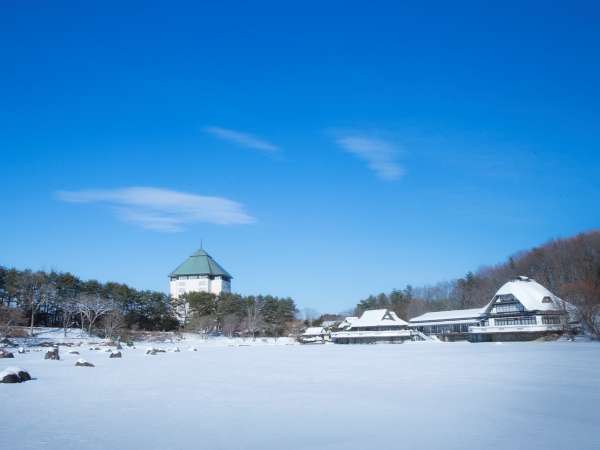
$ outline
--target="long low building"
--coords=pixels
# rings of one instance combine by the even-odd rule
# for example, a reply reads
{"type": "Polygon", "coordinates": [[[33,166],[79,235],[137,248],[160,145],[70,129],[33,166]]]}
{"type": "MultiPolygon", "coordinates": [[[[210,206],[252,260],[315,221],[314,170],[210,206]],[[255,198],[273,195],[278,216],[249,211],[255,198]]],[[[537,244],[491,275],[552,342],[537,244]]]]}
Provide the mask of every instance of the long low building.
{"type": "Polygon", "coordinates": [[[452,310],[433,312],[429,312],[417,317],[411,319],[409,323],[410,327],[418,330],[427,335],[443,336],[448,340],[458,340],[468,338],[469,327],[479,325],[485,308],[473,308],[475,309],[452,310]]]}
{"type": "Polygon", "coordinates": [[[401,343],[407,340],[412,340],[415,334],[409,327],[407,322],[398,317],[395,312],[388,309],[366,310],[359,318],[353,317],[348,318],[340,324],[341,329],[331,333],[331,339],[333,343],[340,344],[362,344],[382,342],[393,343],[401,343]]]}
{"type": "Polygon", "coordinates": [[[325,343],[328,334],[325,328],[321,326],[322,327],[310,327],[305,330],[303,334],[298,337],[298,341],[301,343],[306,344],[320,343],[319,344],[325,343]]]}
{"type": "Polygon", "coordinates": [[[506,283],[501,287],[485,307],[472,309],[445,311],[427,313],[410,320],[409,326],[428,335],[434,335],[445,340],[467,339],[473,342],[521,340],[531,340],[550,335],[559,335],[570,330],[569,314],[574,308],[531,278],[521,276],[506,283]]]}

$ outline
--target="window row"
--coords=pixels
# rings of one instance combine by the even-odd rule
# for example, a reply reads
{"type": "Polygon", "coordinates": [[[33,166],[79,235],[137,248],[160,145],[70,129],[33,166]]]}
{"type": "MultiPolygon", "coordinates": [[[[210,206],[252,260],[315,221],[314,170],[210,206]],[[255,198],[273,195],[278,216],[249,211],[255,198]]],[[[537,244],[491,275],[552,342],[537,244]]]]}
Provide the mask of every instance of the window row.
{"type": "Polygon", "coordinates": [[[557,316],[543,316],[542,319],[542,323],[548,325],[560,325],[561,323],[561,318],[557,316]]]}
{"type": "Polygon", "coordinates": [[[509,304],[499,304],[495,306],[495,311],[493,312],[500,313],[515,312],[519,312],[524,311],[524,308],[522,304],[518,303],[513,303],[509,304]]]}
{"type": "Polygon", "coordinates": [[[435,334],[458,333],[467,333],[468,329],[471,324],[449,324],[447,325],[435,325],[420,327],[418,327],[419,330],[427,334],[435,334]]]}
{"type": "Polygon", "coordinates": [[[509,318],[495,319],[494,323],[497,326],[503,326],[526,325],[533,325],[537,324],[535,316],[529,316],[527,317],[513,318],[509,318]]]}

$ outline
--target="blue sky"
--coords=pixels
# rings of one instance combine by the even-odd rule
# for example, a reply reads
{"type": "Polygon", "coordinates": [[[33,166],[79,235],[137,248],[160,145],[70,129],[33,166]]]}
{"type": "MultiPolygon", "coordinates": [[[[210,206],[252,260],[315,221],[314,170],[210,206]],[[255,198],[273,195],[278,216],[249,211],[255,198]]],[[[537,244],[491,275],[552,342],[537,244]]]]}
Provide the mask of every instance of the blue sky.
{"type": "Polygon", "coordinates": [[[200,5],[190,2],[96,2],[3,2],[0,18],[0,153],[0,265],[70,271],[82,277],[125,282],[139,288],[167,290],[167,274],[203,241],[205,249],[234,275],[233,289],[243,294],[264,293],[294,297],[300,306],[335,312],[349,308],[368,294],[456,277],[482,265],[498,263],[516,251],[559,237],[598,227],[600,220],[600,58],[600,10],[590,2],[549,6],[544,2],[485,6],[480,3],[367,2],[235,3],[200,5]]]}

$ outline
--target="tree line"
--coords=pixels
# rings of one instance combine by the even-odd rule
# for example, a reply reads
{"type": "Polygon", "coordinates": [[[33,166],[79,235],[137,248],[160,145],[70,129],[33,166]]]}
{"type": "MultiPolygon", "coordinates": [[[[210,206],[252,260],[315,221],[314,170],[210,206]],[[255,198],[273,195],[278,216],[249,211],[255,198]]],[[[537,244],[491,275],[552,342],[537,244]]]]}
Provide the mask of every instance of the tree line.
{"type": "Polygon", "coordinates": [[[371,296],[359,302],[354,309],[354,314],[359,314],[366,309],[387,308],[394,310],[399,316],[405,319],[411,318],[429,311],[436,311],[482,307],[488,303],[502,284],[518,276],[523,275],[534,279],[560,297],[576,306],[579,317],[583,325],[591,335],[600,338],[600,231],[592,231],[568,238],[552,240],[538,247],[517,253],[501,264],[484,267],[474,272],[469,272],[463,277],[429,286],[415,287],[408,286],[402,290],[395,290],[390,293],[371,296]]]}
{"type": "Polygon", "coordinates": [[[294,300],[290,298],[281,298],[268,295],[244,296],[238,294],[224,293],[218,296],[211,293],[201,292],[192,292],[183,295],[179,300],[178,311],[183,320],[185,329],[202,333],[206,335],[213,334],[223,334],[230,337],[235,336],[247,336],[255,338],[259,335],[276,337],[283,336],[295,331],[299,324],[296,318],[297,310],[294,300]]]}
{"type": "Polygon", "coordinates": [[[135,289],[127,285],[113,282],[101,283],[95,280],[84,281],[69,273],[9,269],[0,265],[0,334],[5,334],[9,328],[17,325],[28,326],[32,336],[35,327],[60,327],[66,330],[75,327],[110,338],[125,330],[156,331],[172,331],[180,328],[205,334],[220,333],[230,336],[238,335],[261,336],[283,336],[295,330],[297,309],[293,299],[268,296],[245,296],[225,293],[219,296],[208,293],[188,293],[176,302],[163,292],[135,289]]]}
{"type": "Polygon", "coordinates": [[[366,299],[360,301],[356,306],[354,310],[354,316],[360,316],[365,310],[386,308],[394,311],[399,317],[404,318],[409,317],[411,304],[414,300],[412,287],[410,285],[402,290],[393,290],[390,294],[381,293],[375,296],[370,296],[366,299]]]}
{"type": "Polygon", "coordinates": [[[69,273],[8,269],[0,265],[0,327],[6,328],[16,325],[28,325],[32,335],[34,326],[61,327],[66,329],[77,326],[90,332],[96,332],[110,338],[120,329],[162,331],[175,330],[178,326],[178,322],[169,297],[163,293],[146,290],[137,290],[126,285],[112,282],[102,283],[95,280],[84,281],[69,273]]]}

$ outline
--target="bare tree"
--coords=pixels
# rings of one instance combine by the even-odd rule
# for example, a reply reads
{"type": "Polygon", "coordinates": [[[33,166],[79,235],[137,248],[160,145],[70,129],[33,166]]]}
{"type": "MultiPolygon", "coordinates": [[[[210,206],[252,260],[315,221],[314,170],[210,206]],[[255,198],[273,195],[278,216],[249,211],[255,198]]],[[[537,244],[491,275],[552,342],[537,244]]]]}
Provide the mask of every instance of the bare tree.
{"type": "Polygon", "coordinates": [[[25,307],[30,310],[30,335],[33,336],[34,332],[35,316],[42,306],[46,305],[49,301],[55,297],[56,291],[55,287],[49,282],[47,281],[42,273],[34,273],[27,271],[22,274],[19,284],[21,297],[25,307]]]}
{"type": "Polygon", "coordinates": [[[216,319],[213,315],[200,316],[192,315],[188,323],[187,330],[194,331],[200,333],[203,338],[207,338],[210,332],[214,330],[216,326],[216,319]]]}
{"type": "Polygon", "coordinates": [[[124,317],[122,313],[117,309],[113,309],[106,314],[103,321],[105,332],[105,337],[112,340],[114,334],[123,326],[124,322],[124,317]]]}
{"type": "Polygon", "coordinates": [[[74,300],[70,300],[61,304],[61,313],[62,325],[65,338],[67,335],[68,329],[75,324],[74,320],[75,316],[78,312],[78,303],[74,300]]]}
{"type": "Polygon", "coordinates": [[[233,337],[234,332],[239,328],[240,322],[238,315],[234,314],[226,314],[222,319],[222,328],[225,335],[229,337],[233,337]]]}
{"type": "Polygon", "coordinates": [[[256,338],[256,334],[259,330],[262,323],[262,317],[260,305],[258,301],[254,299],[248,301],[246,306],[244,322],[245,322],[245,327],[248,333],[252,334],[252,339],[255,340],[256,338]]]}
{"type": "Polygon", "coordinates": [[[20,324],[24,321],[24,317],[19,309],[4,305],[0,305],[0,336],[9,336],[11,332],[12,327],[16,325],[20,324]]]}
{"type": "Polygon", "coordinates": [[[575,303],[577,307],[577,315],[581,322],[590,334],[596,339],[600,339],[600,273],[596,276],[590,276],[578,281],[565,286],[563,290],[575,303]]]}
{"type": "MultiPolygon", "coordinates": [[[[81,293],[78,297],[77,306],[80,315],[88,324],[88,333],[91,334],[93,327],[97,320],[115,309],[114,303],[110,300],[102,297],[98,294],[81,293]]],[[[82,327],[83,329],[83,322],[82,327]]]]}

